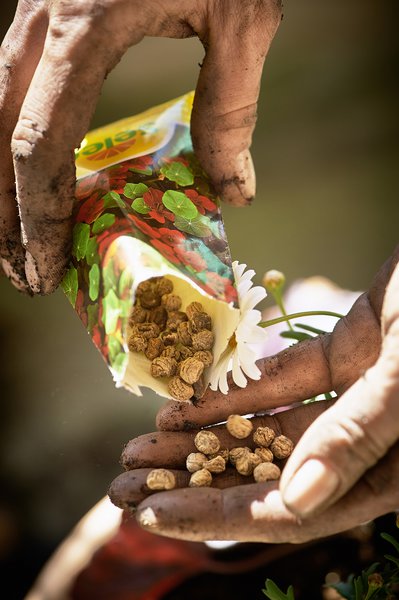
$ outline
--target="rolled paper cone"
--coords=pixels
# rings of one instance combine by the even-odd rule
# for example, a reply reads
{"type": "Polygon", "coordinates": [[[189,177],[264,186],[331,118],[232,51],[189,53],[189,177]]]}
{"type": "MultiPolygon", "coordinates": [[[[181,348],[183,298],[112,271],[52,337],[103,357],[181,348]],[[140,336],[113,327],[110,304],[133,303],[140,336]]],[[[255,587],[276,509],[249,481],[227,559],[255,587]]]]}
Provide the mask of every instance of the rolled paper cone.
{"type": "Polygon", "coordinates": [[[174,283],[174,290],[183,300],[182,310],[193,301],[199,301],[212,319],[215,341],[213,349],[214,363],[204,371],[205,383],[209,382],[214,367],[238,325],[239,313],[230,252],[224,228],[218,199],[194,155],[189,130],[193,93],[189,94],[133,117],[125,119],[88,133],[76,153],[77,177],[73,235],[72,261],[62,283],[65,292],[110,369],[117,385],[122,385],[139,395],[141,386],[149,387],[168,399],[167,380],[153,378],[150,373],[150,361],[142,354],[129,351],[127,344],[129,332],[128,321],[135,299],[135,292],[139,283],[152,277],[167,276],[174,283]]]}

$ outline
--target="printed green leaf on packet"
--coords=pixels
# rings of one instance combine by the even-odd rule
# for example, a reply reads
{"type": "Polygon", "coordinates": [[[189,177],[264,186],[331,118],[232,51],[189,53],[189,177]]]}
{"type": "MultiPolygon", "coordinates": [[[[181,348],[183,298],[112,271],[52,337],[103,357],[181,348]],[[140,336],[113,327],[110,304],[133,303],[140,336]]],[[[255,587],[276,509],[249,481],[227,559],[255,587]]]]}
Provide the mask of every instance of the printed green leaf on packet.
{"type": "MultiPolygon", "coordinates": [[[[133,117],[125,119],[88,133],[76,153],[77,176],[75,222],[73,233],[72,263],[61,285],[110,369],[117,383],[140,395],[143,385],[168,398],[167,383],[150,375],[149,361],[144,355],[130,352],[127,347],[128,323],[138,283],[152,277],[165,276],[172,280],[175,292],[183,299],[183,310],[191,301],[199,301],[212,318],[215,337],[214,365],[223,352],[238,323],[237,292],[218,199],[199,167],[192,148],[189,126],[193,97],[192,93],[133,117]]],[[[205,371],[208,382],[212,366],[205,371]]]]}

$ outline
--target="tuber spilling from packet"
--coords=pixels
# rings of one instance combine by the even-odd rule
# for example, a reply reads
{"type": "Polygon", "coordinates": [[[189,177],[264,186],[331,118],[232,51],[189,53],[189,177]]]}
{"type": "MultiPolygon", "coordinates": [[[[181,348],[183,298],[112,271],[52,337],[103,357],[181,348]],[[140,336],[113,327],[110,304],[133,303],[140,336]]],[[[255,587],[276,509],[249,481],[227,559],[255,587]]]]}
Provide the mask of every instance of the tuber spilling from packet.
{"type": "Polygon", "coordinates": [[[117,384],[141,396],[141,387],[148,387],[162,396],[188,402],[202,396],[209,385],[227,394],[227,371],[232,368],[234,381],[243,388],[248,378],[259,379],[260,373],[255,364],[256,354],[251,345],[263,338],[264,332],[259,326],[260,312],[252,309],[265,295],[264,288],[252,287],[253,270],[244,272],[245,266],[232,262],[221,214],[219,200],[193,152],[189,129],[193,93],[88,133],[76,153],[77,179],[73,234],[72,261],[62,283],[62,287],[110,369],[117,384]]]}

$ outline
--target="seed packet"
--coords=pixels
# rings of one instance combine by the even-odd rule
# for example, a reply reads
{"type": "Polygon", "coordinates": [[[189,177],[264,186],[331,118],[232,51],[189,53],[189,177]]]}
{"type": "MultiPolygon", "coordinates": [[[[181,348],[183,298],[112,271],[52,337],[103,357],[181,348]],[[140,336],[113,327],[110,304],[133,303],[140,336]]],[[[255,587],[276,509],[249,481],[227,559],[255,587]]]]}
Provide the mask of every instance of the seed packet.
{"type": "Polygon", "coordinates": [[[156,376],[151,372],[152,352],[137,346],[131,335],[144,337],[146,346],[151,327],[142,327],[143,322],[134,318],[142,308],[138,293],[148,286],[156,292],[166,278],[173,287],[173,295],[180,298],[181,306],[171,314],[167,313],[167,326],[162,307],[173,302],[160,293],[147,309],[144,323],[153,322],[154,308],[163,314],[163,327],[156,331],[159,342],[151,342],[151,350],[157,351],[155,346],[163,344],[162,355],[169,359],[174,350],[166,348],[170,333],[177,333],[176,318],[188,322],[186,307],[200,305],[201,311],[208,316],[207,330],[212,332],[211,364],[207,361],[191,398],[202,395],[239,324],[240,314],[231,257],[221,214],[219,200],[193,152],[189,128],[193,94],[189,94],[138,115],[89,132],[76,152],[77,177],[73,235],[72,261],[62,283],[63,289],[111,371],[117,385],[125,387],[140,396],[142,387],[148,387],[165,397],[179,399],[171,390],[171,377],[178,388],[181,380],[180,373],[192,372],[193,361],[186,362],[184,370],[180,363],[190,358],[199,350],[182,343],[178,336],[169,346],[178,347],[180,358],[169,372],[156,376]]]}

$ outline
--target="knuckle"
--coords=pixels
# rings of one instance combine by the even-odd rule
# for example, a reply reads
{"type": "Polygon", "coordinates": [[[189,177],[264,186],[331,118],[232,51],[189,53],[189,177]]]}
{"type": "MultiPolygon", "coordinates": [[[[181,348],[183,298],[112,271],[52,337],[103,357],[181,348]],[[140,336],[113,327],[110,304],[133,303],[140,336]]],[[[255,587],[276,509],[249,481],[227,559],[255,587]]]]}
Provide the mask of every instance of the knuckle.
{"type": "Polygon", "coordinates": [[[257,103],[253,102],[230,111],[215,115],[213,121],[213,128],[219,131],[221,130],[248,129],[252,132],[255,126],[257,118],[257,103]]]}
{"type": "Polygon", "coordinates": [[[391,449],[380,463],[365,473],[363,480],[368,490],[368,492],[380,500],[386,499],[387,505],[387,512],[397,507],[399,503],[399,488],[397,484],[399,473],[399,443],[396,443],[391,449]]]}
{"type": "Polygon", "coordinates": [[[334,440],[335,450],[339,453],[345,455],[341,465],[349,464],[353,467],[358,467],[364,470],[374,465],[386,452],[386,445],[383,439],[374,434],[368,423],[368,417],[361,414],[355,417],[341,417],[340,421],[331,424],[325,428],[325,440],[334,440]]]}

